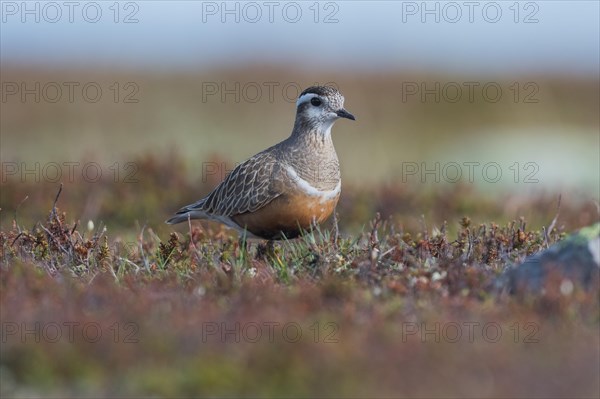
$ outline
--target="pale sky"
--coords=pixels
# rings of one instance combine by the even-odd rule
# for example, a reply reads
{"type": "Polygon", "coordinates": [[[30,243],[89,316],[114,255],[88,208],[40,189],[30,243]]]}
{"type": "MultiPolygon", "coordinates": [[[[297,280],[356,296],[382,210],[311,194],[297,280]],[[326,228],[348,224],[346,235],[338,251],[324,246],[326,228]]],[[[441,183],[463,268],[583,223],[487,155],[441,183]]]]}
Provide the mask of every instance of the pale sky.
{"type": "Polygon", "coordinates": [[[599,26],[600,2],[592,1],[440,1],[347,1],[327,2],[303,1],[213,2],[191,1],[111,1],[39,2],[1,1],[1,61],[5,65],[18,63],[61,66],[90,65],[97,67],[114,66],[153,69],[203,68],[216,65],[239,65],[245,63],[266,63],[291,64],[306,68],[323,67],[377,69],[418,69],[467,73],[557,72],[567,74],[598,74],[600,69],[600,30],[599,26]]]}

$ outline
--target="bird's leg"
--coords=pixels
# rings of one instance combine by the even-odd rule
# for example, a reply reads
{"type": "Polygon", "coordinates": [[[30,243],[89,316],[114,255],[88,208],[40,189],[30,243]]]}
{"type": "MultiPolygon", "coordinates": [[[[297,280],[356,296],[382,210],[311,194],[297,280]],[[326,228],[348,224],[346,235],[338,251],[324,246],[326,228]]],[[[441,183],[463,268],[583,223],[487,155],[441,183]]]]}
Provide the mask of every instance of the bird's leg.
{"type": "Polygon", "coordinates": [[[267,260],[271,258],[275,257],[274,240],[269,240],[264,244],[262,243],[257,246],[256,256],[255,259],[258,260],[267,260]]]}
{"type": "Polygon", "coordinates": [[[334,209],[333,216],[333,238],[332,236],[334,248],[337,248],[339,235],[339,230],[338,219],[336,209],[334,209]]]}
{"type": "Polygon", "coordinates": [[[311,233],[314,238],[315,233],[318,231],[318,224],[316,219],[317,218],[313,216],[312,220],[310,224],[310,231],[309,229],[310,235],[311,233]]]}
{"type": "Polygon", "coordinates": [[[275,250],[274,241],[272,240],[268,240],[267,244],[266,253],[268,257],[275,257],[275,250]]]}

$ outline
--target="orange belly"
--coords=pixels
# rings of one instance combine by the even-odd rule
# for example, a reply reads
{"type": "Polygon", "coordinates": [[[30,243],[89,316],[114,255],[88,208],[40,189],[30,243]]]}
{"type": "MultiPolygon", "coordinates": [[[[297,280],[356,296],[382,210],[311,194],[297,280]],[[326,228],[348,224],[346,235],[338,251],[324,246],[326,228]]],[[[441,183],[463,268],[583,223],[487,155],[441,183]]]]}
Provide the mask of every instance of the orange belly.
{"type": "Polygon", "coordinates": [[[287,195],[280,196],[262,208],[254,212],[241,214],[230,217],[233,221],[253,234],[266,239],[270,239],[295,238],[304,230],[308,229],[313,221],[317,223],[321,223],[329,217],[335,208],[339,198],[339,194],[333,198],[323,201],[318,197],[302,195],[297,195],[293,196],[287,195]]]}

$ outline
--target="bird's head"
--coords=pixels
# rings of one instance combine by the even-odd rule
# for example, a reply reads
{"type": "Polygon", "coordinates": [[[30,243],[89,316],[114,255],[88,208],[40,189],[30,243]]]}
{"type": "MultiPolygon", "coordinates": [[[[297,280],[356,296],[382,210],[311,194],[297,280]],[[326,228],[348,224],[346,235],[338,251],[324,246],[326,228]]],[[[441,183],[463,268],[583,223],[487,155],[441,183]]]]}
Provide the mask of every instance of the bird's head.
{"type": "Polygon", "coordinates": [[[325,134],[329,134],[332,126],[337,119],[344,118],[355,120],[354,116],[343,108],[344,98],[338,90],[330,86],[312,86],[303,91],[299,96],[296,105],[297,109],[296,118],[296,127],[310,130],[316,130],[325,134]]]}

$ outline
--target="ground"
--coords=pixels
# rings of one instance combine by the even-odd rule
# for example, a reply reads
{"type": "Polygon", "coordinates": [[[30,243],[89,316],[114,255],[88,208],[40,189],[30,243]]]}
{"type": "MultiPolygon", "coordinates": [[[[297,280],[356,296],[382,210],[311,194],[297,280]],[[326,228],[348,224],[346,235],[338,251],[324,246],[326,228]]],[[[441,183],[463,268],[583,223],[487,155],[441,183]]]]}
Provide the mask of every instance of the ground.
{"type": "MultiPolygon", "coordinates": [[[[62,396],[158,394],[167,396],[204,395],[314,396],[439,397],[595,397],[598,392],[598,291],[578,287],[565,294],[550,282],[544,294],[513,298],[494,284],[504,269],[564,238],[560,221],[551,231],[530,226],[523,218],[502,224],[475,223],[468,217],[455,217],[438,226],[429,226],[424,218],[419,228],[409,228],[376,214],[360,234],[348,235],[327,225],[296,240],[278,242],[270,254],[261,242],[251,241],[242,246],[235,234],[213,223],[184,226],[161,237],[147,227],[140,228],[130,243],[100,226],[77,224],[57,207],[78,193],[64,188],[47,217],[28,229],[16,223],[1,232],[2,390],[8,396],[48,395],[62,396]]],[[[418,193],[386,191],[375,203],[423,200],[418,193]]],[[[561,216],[593,214],[587,206],[561,203],[561,216]]],[[[470,210],[473,219],[501,207],[500,201],[470,210]]],[[[458,209],[465,204],[469,195],[448,191],[458,209]]],[[[428,199],[435,207],[449,199],[441,196],[428,199]]],[[[557,201],[547,200],[545,207],[555,213],[557,201]]],[[[357,213],[341,204],[340,214],[357,213]]]]}

